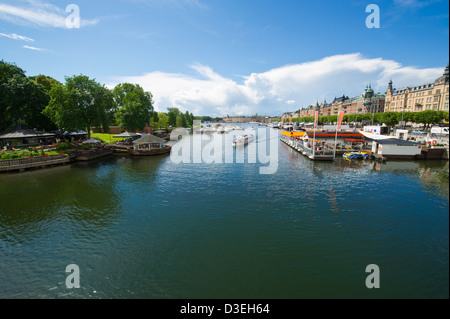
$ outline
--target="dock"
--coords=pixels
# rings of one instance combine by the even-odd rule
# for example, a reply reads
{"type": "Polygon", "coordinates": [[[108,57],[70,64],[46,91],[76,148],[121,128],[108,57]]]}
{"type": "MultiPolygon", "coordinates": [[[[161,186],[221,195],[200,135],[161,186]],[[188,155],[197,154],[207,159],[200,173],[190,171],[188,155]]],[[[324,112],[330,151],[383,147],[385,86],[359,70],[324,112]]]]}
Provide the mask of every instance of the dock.
{"type": "Polygon", "coordinates": [[[334,154],[334,150],[324,147],[316,153],[312,148],[307,147],[302,139],[297,141],[292,139],[281,138],[282,142],[299,152],[311,160],[316,161],[333,161],[335,157],[334,154]]]}

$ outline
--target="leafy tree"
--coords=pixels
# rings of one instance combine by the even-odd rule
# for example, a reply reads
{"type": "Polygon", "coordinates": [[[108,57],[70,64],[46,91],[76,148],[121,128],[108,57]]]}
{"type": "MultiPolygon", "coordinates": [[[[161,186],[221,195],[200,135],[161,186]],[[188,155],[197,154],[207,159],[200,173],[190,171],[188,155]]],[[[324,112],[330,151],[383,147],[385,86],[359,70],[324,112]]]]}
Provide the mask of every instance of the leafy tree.
{"type": "Polygon", "coordinates": [[[414,117],[415,122],[418,123],[424,124],[424,128],[426,128],[430,126],[430,124],[435,124],[441,122],[444,118],[444,114],[438,111],[428,110],[426,110],[421,112],[417,112],[414,117]]]}
{"type": "Polygon", "coordinates": [[[53,86],[57,85],[61,85],[62,83],[51,77],[44,75],[37,75],[39,76],[35,76],[29,77],[29,79],[36,83],[41,85],[48,93],[50,92],[53,86]]]}
{"type": "Polygon", "coordinates": [[[113,96],[115,105],[117,110],[116,115],[117,123],[122,127],[131,130],[143,130],[148,123],[150,118],[153,114],[153,98],[150,92],[145,92],[142,87],[136,84],[124,83],[116,86],[113,90],[113,96]]]}
{"type": "Polygon", "coordinates": [[[187,122],[184,114],[183,113],[179,113],[176,118],[176,126],[179,127],[187,127],[187,122]]]}
{"type": "Polygon", "coordinates": [[[0,131],[11,128],[19,121],[31,128],[36,128],[42,130],[51,130],[56,128],[54,124],[49,118],[42,114],[50,99],[48,93],[43,86],[26,77],[25,71],[15,65],[0,61],[0,131]]]}
{"type": "Polygon", "coordinates": [[[174,108],[168,108],[168,114],[167,112],[168,120],[168,124],[171,126],[177,126],[177,117],[180,112],[178,108],[172,107],[174,108]]]}
{"type": "Polygon", "coordinates": [[[401,119],[401,113],[395,112],[385,112],[381,114],[380,122],[384,123],[389,126],[393,126],[397,124],[398,124],[401,119]]]}
{"type": "Polygon", "coordinates": [[[169,124],[168,120],[169,121],[168,117],[164,112],[160,112],[158,115],[159,120],[158,123],[158,127],[161,128],[168,128],[169,124]]]}
{"type": "Polygon", "coordinates": [[[50,92],[51,100],[44,112],[47,115],[57,124],[60,129],[70,131],[83,129],[87,131],[90,139],[91,128],[94,126],[99,126],[103,127],[104,131],[108,131],[112,118],[111,114],[114,107],[113,96],[110,90],[95,81],[87,76],[79,75],[80,76],[66,77],[66,85],[54,85],[50,92]]]}
{"type": "Polygon", "coordinates": [[[149,126],[155,128],[159,128],[159,116],[157,112],[152,112],[151,116],[150,117],[149,126]]]}

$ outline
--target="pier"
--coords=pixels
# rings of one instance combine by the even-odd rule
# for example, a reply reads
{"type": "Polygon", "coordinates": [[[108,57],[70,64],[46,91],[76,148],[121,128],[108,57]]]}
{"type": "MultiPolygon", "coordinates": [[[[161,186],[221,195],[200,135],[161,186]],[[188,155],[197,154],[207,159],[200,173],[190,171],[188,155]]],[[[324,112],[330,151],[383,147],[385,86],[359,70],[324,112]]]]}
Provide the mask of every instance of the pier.
{"type": "Polygon", "coordinates": [[[292,138],[282,137],[281,141],[310,159],[316,161],[333,161],[335,157],[334,154],[334,149],[330,148],[325,144],[318,141],[310,140],[305,140],[292,138]],[[311,148],[311,143],[313,146],[311,148]],[[314,147],[318,149],[313,149],[314,147]]]}

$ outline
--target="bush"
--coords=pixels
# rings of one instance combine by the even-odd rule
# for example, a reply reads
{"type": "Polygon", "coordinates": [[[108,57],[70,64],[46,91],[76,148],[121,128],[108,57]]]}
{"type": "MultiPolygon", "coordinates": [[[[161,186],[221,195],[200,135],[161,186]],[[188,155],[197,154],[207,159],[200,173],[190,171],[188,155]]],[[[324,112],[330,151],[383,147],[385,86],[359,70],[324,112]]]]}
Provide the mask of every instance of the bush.
{"type": "Polygon", "coordinates": [[[71,149],[71,147],[69,141],[65,141],[67,142],[63,142],[57,145],[56,149],[58,152],[63,152],[71,149]]]}

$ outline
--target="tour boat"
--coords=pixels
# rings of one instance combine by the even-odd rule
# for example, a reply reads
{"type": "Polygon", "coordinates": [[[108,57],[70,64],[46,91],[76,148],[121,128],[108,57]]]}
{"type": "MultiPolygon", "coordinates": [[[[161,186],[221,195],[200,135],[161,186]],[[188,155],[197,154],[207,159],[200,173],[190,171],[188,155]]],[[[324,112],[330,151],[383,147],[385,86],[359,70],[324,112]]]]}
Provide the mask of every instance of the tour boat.
{"type": "Polygon", "coordinates": [[[253,141],[254,138],[252,134],[246,134],[236,137],[236,138],[233,142],[233,146],[235,147],[239,145],[245,145],[252,141],[253,141]]]}

